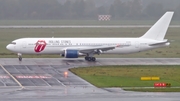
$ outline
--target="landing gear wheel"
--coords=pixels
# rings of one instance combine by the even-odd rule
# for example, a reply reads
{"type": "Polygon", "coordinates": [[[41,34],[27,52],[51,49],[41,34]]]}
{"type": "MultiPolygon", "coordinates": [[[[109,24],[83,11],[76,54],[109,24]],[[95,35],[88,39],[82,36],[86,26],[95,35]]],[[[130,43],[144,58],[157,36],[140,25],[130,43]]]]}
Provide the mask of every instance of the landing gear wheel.
{"type": "Polygon", "coordinates": [[[86,55],[85,60],[88,61],[89,56],[88,58],[86,55]]]}
{"type": "Polygon", "coordinates": [[[18,56],[19,61],[22,61],[22,54],[20,53],[17,54],[18,56]]]}
{"type": "Polygon", "coordinates": [[[88,61],[96,61],[96,58],[94,57],[85,57],[85,60],[88,61]]]}
{"type": "Polygon", "coordinates": [[[91,57],[87,57],[87,61],[91,61],[91,57]]]}
{"type": "Polygon", "coordinates": [[[96,61],[96,58],[94,57],[91,58],[92,61],[96,61]]]}
{"type": "Polygon", "coordinates": [[[20,56],[18,57],[19,61],[22,61],[22,57],[20,56]]]}

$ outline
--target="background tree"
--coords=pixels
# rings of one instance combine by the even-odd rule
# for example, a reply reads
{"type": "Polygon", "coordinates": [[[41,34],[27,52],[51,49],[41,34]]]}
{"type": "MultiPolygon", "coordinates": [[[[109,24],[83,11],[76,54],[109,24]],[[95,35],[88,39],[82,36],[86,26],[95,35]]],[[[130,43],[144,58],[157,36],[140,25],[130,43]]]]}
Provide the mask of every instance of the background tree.
{"type": "Polygon", "coordinates": [[[73,14],[73,18],[78,19],[83,19],[85,11],[84,12],[85,8],[85,1],[83,0],[77,0],[73,3],[72,8],[73,14]]]}
{"type": "Polygon", "coordinates": [[[96,5],[94,0],[87,0],[85,3],[85,7],[84,14],[85,18],[90,19],[97,19],[97,14],[96,5]]]}
{"type": "Polygon", "coordinates": [[[144,13],[148,16],[146,17],[151,17],[151,18],[156,17],[163,16],[161,15],[165,12],[164,9],[163,4],[152,2],[148,5],[147,6],[144,11],[144,13]],[[153,15],[154,16],[152,16],[152,15],[153,15]]]}
{"type": "Polygon", "coordinates": [[[98,15],[110,14],[114,20],[122,20],[143,19],[152,19],[160,17],[162,14],[169,10],[175,11],[175,17],[180,20],[180,0],[62,0],[50,0],[0,0],[0,20],[36,20],[40,19],[41,20],[48,19],[69,20],[85,20],[83,19],[89,20],[89,19],[93,20],[97,20],[98,15]]]}
{"type": "Polygon", "coordinates": [[[142,11],[142,4],[141,0],[135,0],[128,2],[128,4],[127,4],[129,8],[129,13],[128,11],[127,17],[133,19],[139,19],[141,17],[142,11]]]}

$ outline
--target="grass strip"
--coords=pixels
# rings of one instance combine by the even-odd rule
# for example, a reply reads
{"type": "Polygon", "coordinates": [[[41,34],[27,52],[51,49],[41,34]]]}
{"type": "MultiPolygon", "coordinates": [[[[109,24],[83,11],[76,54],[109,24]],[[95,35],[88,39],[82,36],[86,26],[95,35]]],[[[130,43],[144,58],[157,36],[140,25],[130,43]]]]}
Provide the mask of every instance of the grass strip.
{"type": "Polygon", "coordinates": [[[77,75],[86,80],[92,84],[96,86],[101,88],[106,87],[123,87],[121,88],[128,87],[133,87],[137,89],[124,89],[127,90],[139,91],[137,90],[144,91],[170,91],[168,90],[173,91],[177,89],[173,88],[169,88],[161,89],[157,88],[155,89],[149,88],[151,89],[145,87],[153,87],[154,87],[154,83],[160,82],[171,83],[171,87],[180,87],[180,66],[178,65],[161,65],[163,66],[157,65],[134,65],[131,65],[127,66],[104,66],[90,67],[86,67],[74,68],[70,69],[70,71],[77,75]],[[153,76],[160,77],[160,80],[150,80],[144,81],[140,79],[142,76],[151,77],[155,77],[153,76]]]}

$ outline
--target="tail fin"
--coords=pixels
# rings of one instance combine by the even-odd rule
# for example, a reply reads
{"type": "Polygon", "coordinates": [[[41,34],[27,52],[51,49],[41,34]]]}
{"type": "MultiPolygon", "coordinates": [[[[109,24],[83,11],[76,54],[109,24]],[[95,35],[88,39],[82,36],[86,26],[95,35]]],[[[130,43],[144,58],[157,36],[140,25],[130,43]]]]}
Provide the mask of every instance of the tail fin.
{"type": "Polygon", "coordinates": [[[152,27],[142,36],[139,38],[145,38],[152,39],[160,41],[162,41],[164,38],[170,23],[173,16],[174,12],[166,12],[152,27]]]}

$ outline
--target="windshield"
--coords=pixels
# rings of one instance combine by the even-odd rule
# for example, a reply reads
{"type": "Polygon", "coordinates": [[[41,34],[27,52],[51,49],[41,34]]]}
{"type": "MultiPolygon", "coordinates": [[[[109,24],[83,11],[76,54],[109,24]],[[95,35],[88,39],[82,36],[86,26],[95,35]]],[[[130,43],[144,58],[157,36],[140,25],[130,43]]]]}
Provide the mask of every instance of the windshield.
{"type": "Polygon", "coordinates": [[[10,44],[16,45],[16,42],[11,42],[10,44]]]}

